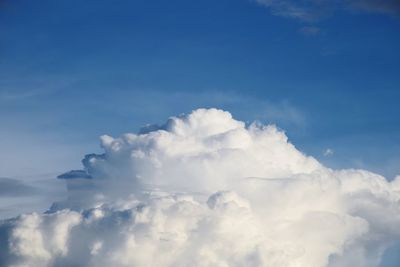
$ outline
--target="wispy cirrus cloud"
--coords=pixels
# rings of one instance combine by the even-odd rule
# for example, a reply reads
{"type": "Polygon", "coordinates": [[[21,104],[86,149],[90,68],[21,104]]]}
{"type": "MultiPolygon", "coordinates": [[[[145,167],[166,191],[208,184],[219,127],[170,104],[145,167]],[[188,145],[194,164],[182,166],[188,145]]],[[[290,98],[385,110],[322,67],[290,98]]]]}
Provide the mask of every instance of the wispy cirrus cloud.
{"type": "Polygon", "coordinates": [[[380,13],[394,15],[399,15],[400,13],[400,1],[396,0],[383,0],[379,1],[373,0],[360,0],[356,1],[352,0],[354,1],[345,1],[347,2],[349,7],[357,10],[376,13],[380,13]]]}
{"type": "Polygon", "coordinates": [[[335,5],[333,1],[320,1],[316,0],[304,1],[295,1],[263,0],[255,0],[260,4],[266,7],[270,8],[272,14],[278,16],[296,19],[307,22],[313,22],[318,20],[323,17],[331,15],[334,9],[335,5]]]}
{"type": "Polygon", "coordinates": [[[277,0],[255,0],[260,4],[269,8],[274,15],[296,19],[305,22],[315,22],[327,17],[332,16],[335,12],[340,10],[356,12],[360,12],[377,13],[396,16],[400,14],[400,2],[396,0],[384,0],[380,1],[370,0],[336,0],[332,1],[324,0],[311,0],[295,1],[285,0],[281,1],[277,0]]]}
{"type": "Polygon", "coordinates": [[[299,33],[300,33],[307,36],[315,36],[320,34],[321,30],[319,27],[311,26],[306,26],[304,27],[303,27],[299,29],[299,33]]]}

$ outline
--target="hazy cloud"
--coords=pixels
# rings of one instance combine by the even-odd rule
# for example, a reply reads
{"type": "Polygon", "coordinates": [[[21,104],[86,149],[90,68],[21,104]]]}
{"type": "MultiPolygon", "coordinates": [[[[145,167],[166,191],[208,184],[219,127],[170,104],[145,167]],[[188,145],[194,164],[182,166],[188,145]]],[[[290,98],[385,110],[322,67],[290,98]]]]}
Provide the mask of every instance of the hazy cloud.
{"type": "Polygon", "coordinates": [[[285,133],[272,125],[250,124],[234,119],[230,113],[216,109],[198,109],[189,114],[172,117],[159,126],[149,127],[139,134],[128,133],[116,138],[106,135],[101,137],[102,154],[88,154],[83,160],[83,169],[71,171],[61,176],[67,184],[68,196],[65,200],[56,202],[46,214],[30,213],[0,222],[0,266],[99,266],[123,267],[132,266],[248,266],[281,267],[307,266],[322,267],[378,266],[384,251],[400,239],[400,176],[389,182],[382,176],[363,170],[332,170],[298,150],[289,142],[285,133]]]}
{"type": "Polygon", "coordinates": [[[17,197],[31,195],[37,193],[37,189],[31,186],[25,184],[21,181],[17,179],[0,177],[0,198],[3,197],[17,197]]]}
{"type": "Polygon", "coordinates": [[[260,4],[265,6],[271,9],[272,14],[279,16],[297,19],[301,21],[310,22],[315,22],[323,18],[331,16],[338,10],[349,10],[353,11],[377,13],[393,15],[399,15],[400,11],[400,2],[396,0],[385,0],[381,1],[369,0],[336,0],[332,1],[328,0],[308,0],[304,1],[272,0],[255,0],[260,4]]]}
{"type": "Polygon", "coordinates": [[[297,19],[303,21],[312,22],[317,20],[321,18],[321,17],[325,17],[331,14],[335,6],[333,1],[312,1],[314,0],[306,1],[292,1],[268,0],[255,0],[259,3],[271,9],[272,14],[279,16],[297,19]]]}
{"type": "Polygon", "coordinates": [[[331,148],[327,148],[323,153],[324,156],[329,156],[334,154],[334,152],[331,148]]]}
{"type": "Polygon", "coordinates": [[[379,0],[381,1],[373,0],[348,0],[346,2],[350,8],[352,8],[356,10],[378,13],[394,15],[399,15],[400,13],[400,1],[396,0],[379,0]]]}
{"type": "Polygon", "coordinates": [[[304,35],[309,36],[315,36],[319,34],[320,34],[321,30],[319,27],[311,26],[306,26],[301,28],[300,28],[299,32],[304,35]]]}

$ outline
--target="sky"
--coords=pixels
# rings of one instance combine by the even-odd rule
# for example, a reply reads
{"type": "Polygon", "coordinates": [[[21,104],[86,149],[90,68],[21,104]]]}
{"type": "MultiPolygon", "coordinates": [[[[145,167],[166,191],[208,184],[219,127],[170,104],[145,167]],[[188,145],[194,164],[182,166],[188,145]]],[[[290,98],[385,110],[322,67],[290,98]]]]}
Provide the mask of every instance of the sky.
{"type": "MultiPolygon", "coordinates": [[[[285,6],[300,5],[306,18],[290,16],[289,8],[261,1],[232,0],[206,1],[71,1],[43,1],[39,3],[18,0],[1,2],[0,23],[1,39],[0,84],[1,154],[1,176],[18,176],[63,171],[66,167],[79,166],[78,156],[98,148],[97,137],[104,133],[115,135],[131,131],[136,131],[146,123],[163,121],[165,117],[189,111],[199,107],[217,107],[226,109],[242,120],[275,123],[288,132],[289,138],[306,152],[336,167],[364,167],[383,174],[390,179],[400,173],[399,138],[399,106],[397,102],[400,92],[399,58],[400,34],[399,8],[396,1],[381,1],[384,7],[374,6],[374,1],[364,1],[364,8],[340,5],[323,7],[311,4],[303,7],[297,2],[287,2],[285,6]],[[328,157],[322,156],[328,148],[335,152],[328,157]],[[63,155],[55,155],[54,150],[64,150],[63,155]]],[[[361,5],[363,1],[354,1],[354,5],[361,5]]]]}
{"type": "Polygon", "coordinates": [[[380,174],[390,181],[400,174],[400,68],[398,64],[400,57],[400,4],[397,0],[279,1],[270,0],[134,1],[82,1],[68,0],[51,1],[1,0],[0,6],[0,185],[11,188],[23,195],[28,191],[37,196],[30,206],[17,211],[16,207],[34,198],[15,198],[0,191],[5,204],[0,206],[0,213],[5,216],[40,208],[65,193],[54,177],[68,170],[81,168],[81,160],[85,154],[101,152],[99,138],[103,134],[118,136],[127,132],[136,132],[148,123],[162,123],[170,116],[187,113],[195,109],[215,107],[227,110],[236,118],[249,124],[256,120],[264,124],[272,123],[285,131],[290,141],[300,150],[332,168],[360,168],[380,174]],[[45,195],[26,189],[30,186],[40,187],[39,191],[52,192],[45,195]]]}
{"type": "Polygon", "coordinates": [[[66,197],[58,199],[43,190],[36,181],[31,187],[2,178],[2,194],[28,196],[37,193],[51,197],[54,201],[45,213],[35,211],[31,205],[21,205],[25,208],[31,206],[31,211],[0,222],[0,266],[41,266],[45,267],[92,266],[140,267],[155,266],[178,267],[190,266],[269,267],[292,267],[305,266],[326,267],[377,266],[398,267],[400,242],[400,175],[390,182],[382,176],[362,169],[332,169],[326,167],[313,157],[306,155],[289,142],[285,133],[275,126],[258,123],[247,124],[234,118],[231,113],[218,109],[197,109],[187,114],[171,117],[162,124],[144,128],[139,134],[129,133],[116,138],[105,134],[101,138],[102,153],[86,155],[80,170],[71,170],[58,177],[66,183],[66,197]]]}

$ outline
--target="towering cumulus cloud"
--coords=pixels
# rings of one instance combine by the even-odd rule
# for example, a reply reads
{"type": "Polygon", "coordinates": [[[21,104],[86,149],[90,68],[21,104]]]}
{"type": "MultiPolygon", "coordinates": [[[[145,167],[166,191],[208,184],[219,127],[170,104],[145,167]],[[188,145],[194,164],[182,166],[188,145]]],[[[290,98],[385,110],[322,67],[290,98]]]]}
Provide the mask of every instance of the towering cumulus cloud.
{"type": "Polygon", "coordinates": [[[325,167],[312,157],[306,156],[289,143],[285,134],[272,125],[265,126],[254,123],[248,126],[232,118],[230,113],[215,109],[198,109],[187,115],[170,118],[163,126],[148,126],[136,134],[126,134],[116,139],[109,136],[102,136],[100,141],[105,154],[89,154],[83,160],[83,170],[73,170],[58,177],[66,180],[69,196],[65,201],[53,204],[46,214],[28,214],[4,221],[0,227],[0,266],[145,266],[219,266],[321,267],[326,266],[378,266],[383,252],[395,242],[400,241],[400,177],[389,183],[384,177],[364,170],[333,170],[325,167]]]}

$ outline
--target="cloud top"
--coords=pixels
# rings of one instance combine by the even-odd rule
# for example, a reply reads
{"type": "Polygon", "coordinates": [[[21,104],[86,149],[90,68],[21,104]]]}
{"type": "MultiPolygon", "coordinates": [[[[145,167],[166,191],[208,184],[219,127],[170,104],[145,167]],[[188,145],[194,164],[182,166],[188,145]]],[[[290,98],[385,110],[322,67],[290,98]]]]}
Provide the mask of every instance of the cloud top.
{"type": "Polygon", "coordinates": [[[246,124],[233,118],[230,113],[216,109],[199,109],[188,114],[170,118],[164,125],[147,127],[137,134],[128,133],[118,138],[102,135],[101,142],[104,154],[88,154],[83,161],[84,170],[75,170],[59,176],[67,182],[69,197],[64,202],[55,203],[47,214],[27,214],[3,222],[0,226],[0,246],[7,248],[0,252],[0,265],[12,266],[230,266],[378,266],[383,253],[392,243],[400,240],[400,177],[389,183],[384,177],[362,170],[332,170],[323,166],[315,159],[300,152],[289,142],[284,132],[272,125],[246,124]]]}

